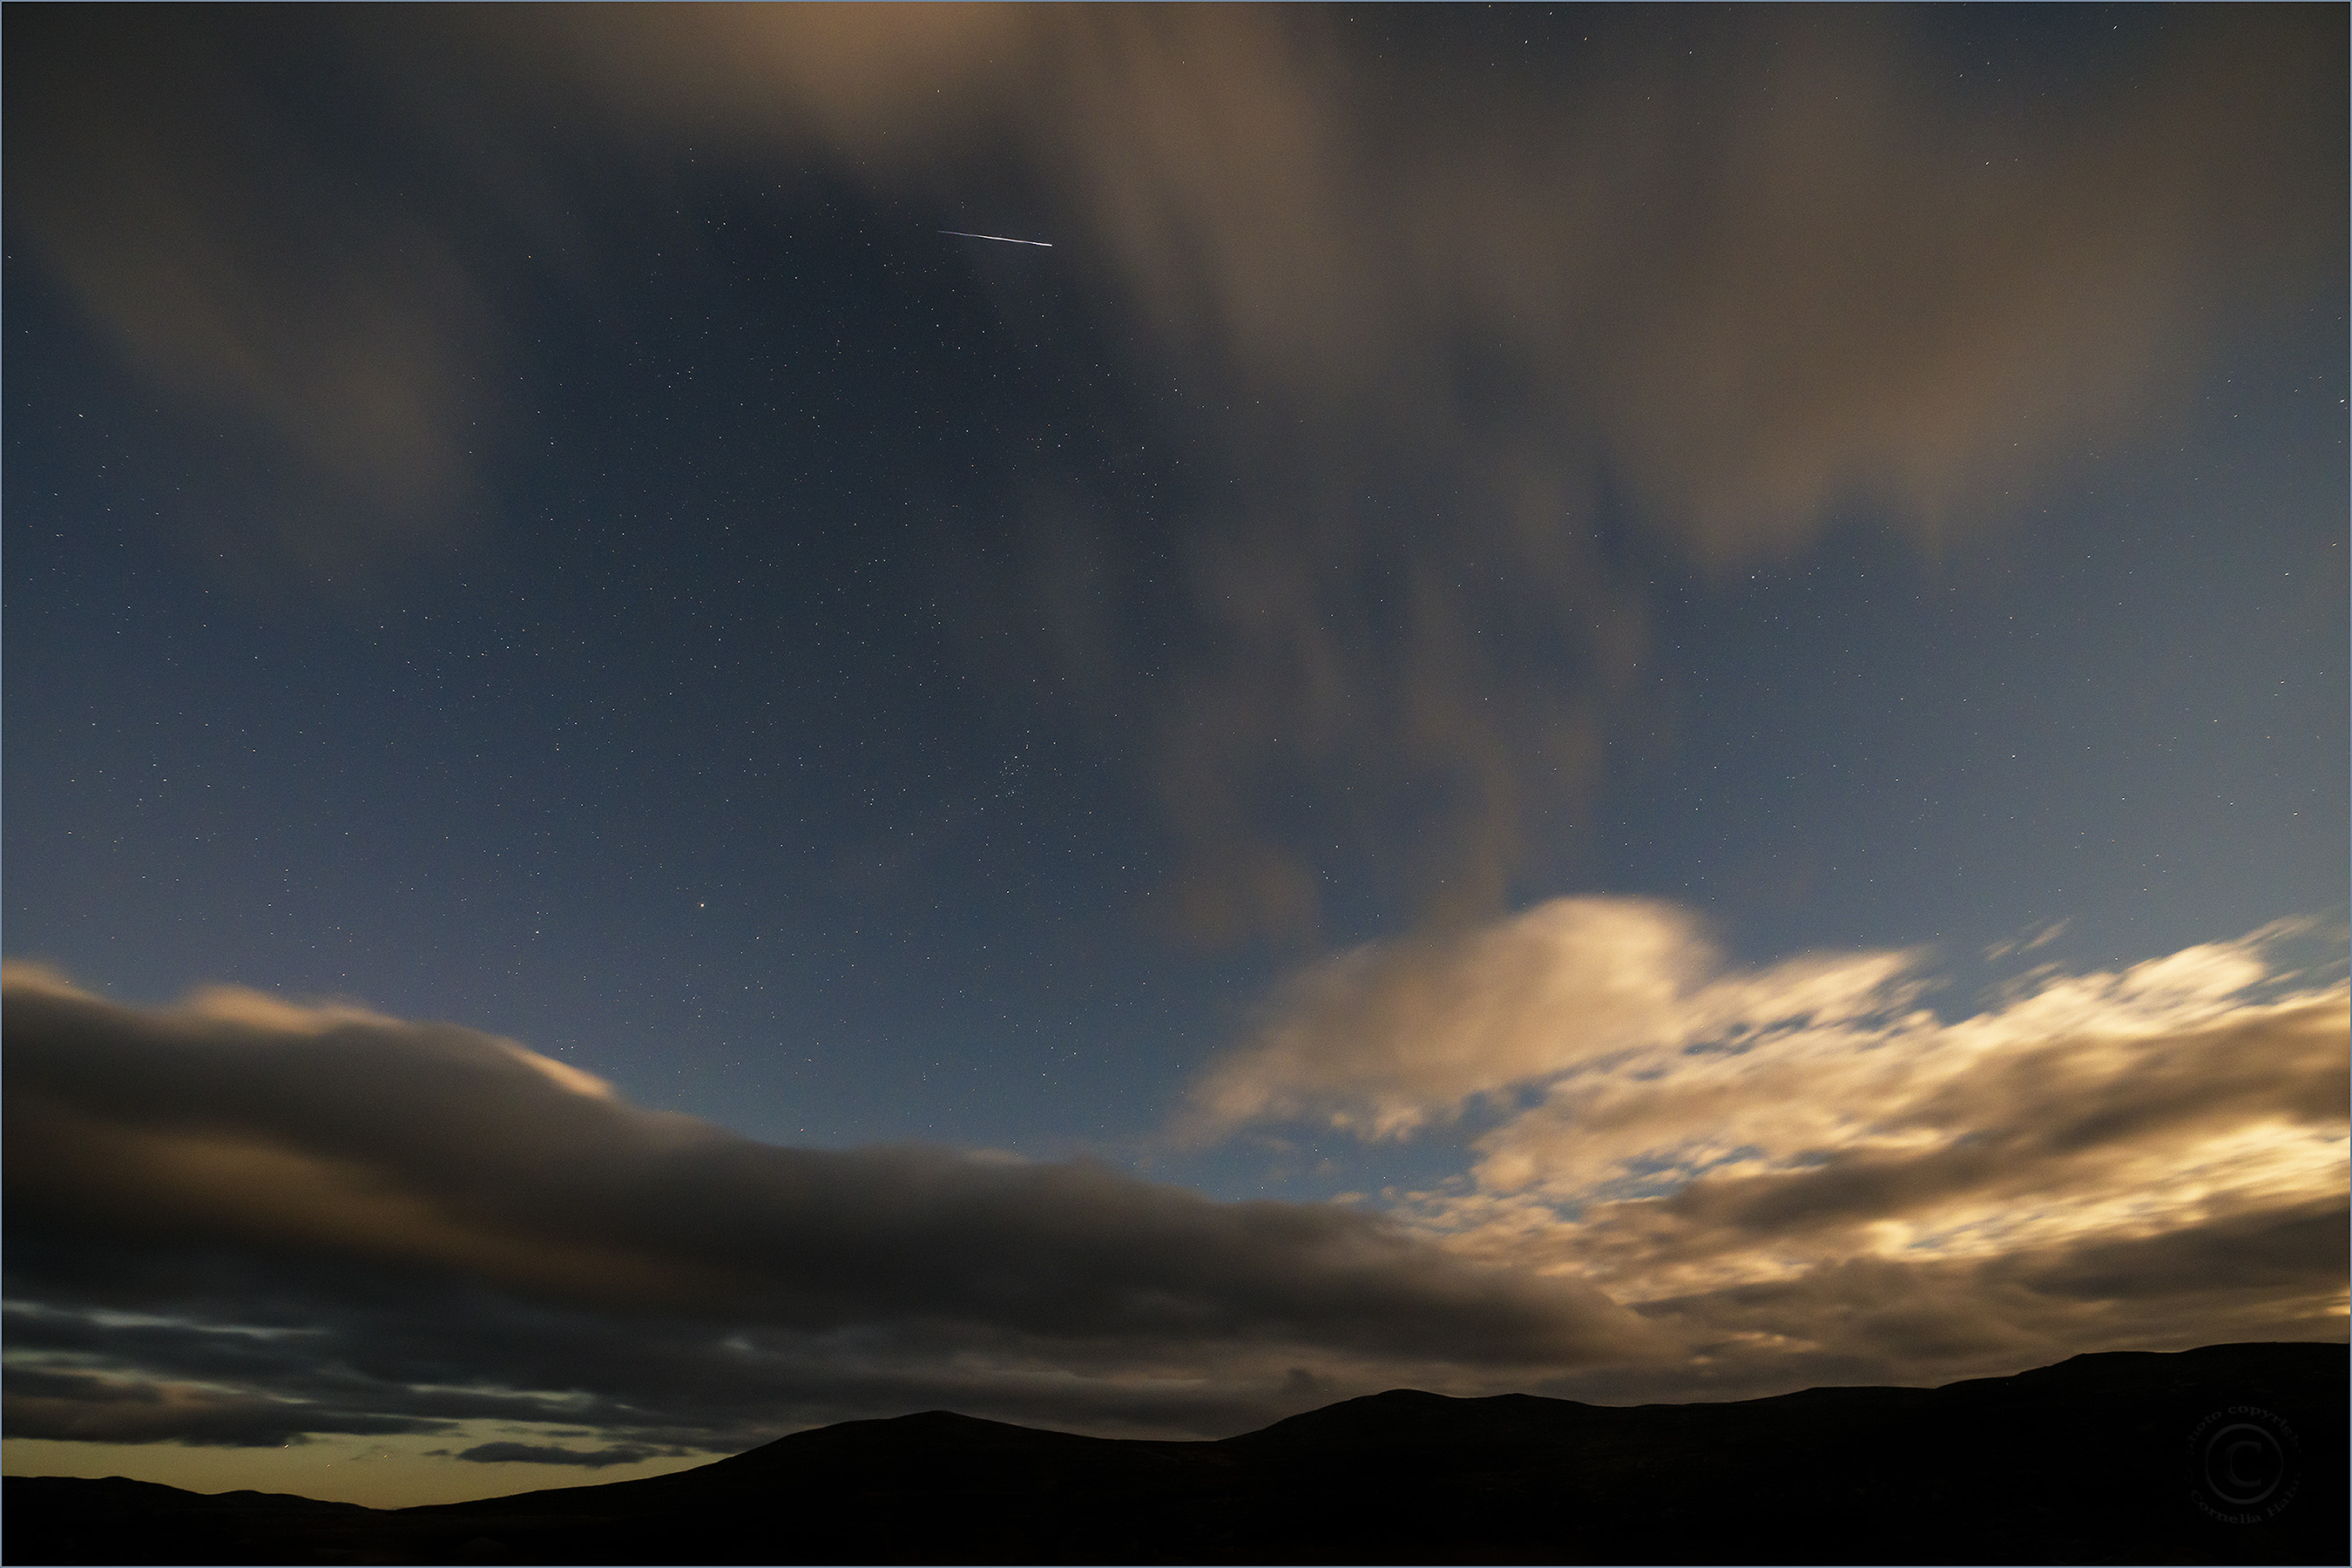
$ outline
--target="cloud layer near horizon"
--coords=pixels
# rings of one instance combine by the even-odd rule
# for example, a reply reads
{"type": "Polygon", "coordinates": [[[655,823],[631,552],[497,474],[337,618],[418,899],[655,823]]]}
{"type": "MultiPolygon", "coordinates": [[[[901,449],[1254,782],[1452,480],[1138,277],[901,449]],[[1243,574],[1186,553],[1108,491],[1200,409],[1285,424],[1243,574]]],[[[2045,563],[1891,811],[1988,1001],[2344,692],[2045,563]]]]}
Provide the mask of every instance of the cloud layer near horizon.
{"type": "Polygon", "coordinates": [[[1392,1207],[1471,1256],[1584,1280],[1697,1341],[1735,1383],[1759,1363],[1833,1366],[1897,1357],[2057,1356],[2097,1344],[2179,1338],[2341,1337],[2346,1306],[2347,1115],[2352,1030],[2339,961],[2319,976],[2280,970],[2273,954],[2300,931],[2289,923],[2101,974],[2030,971],[1972,1014],[1947,1019],[1922,1004],[1936,984],[1920,953],[1810,953],[1759,970],[1728,966],[1688,911],[1650,900],[1559,899],[1486,929],[1361,949],[1300,975],[1255,1035],[1199,1079],[1176,1129],[1198,1140],[1260,1122],[1316,1124],[1369,1139],[1404,1138],[1468,1118],[1475,1162],[1460,1180],[1391,1196],[1392,1207]]]}
{"type": "Polygon", "coordinates": [[[739,1447],[810,1410],[829,1417],[947,1402],[1098,1423],[1210,1424],[1275,1408],[1291,1367],[1339,1367],[1349,1376],[1526,1374],[1641,1352],[1656,1332],[1591,1290],[1466,1260],[1381,1218],[1329,1205],[1215,1202],[1087,1163],[1040,1164],[909,1146],[831,1152],[761,1145],[690,1118],[629,1107],[601,1082],[511,1043],[469,1030],[215,989],[164,1010],[121,1007],[15,965],[5,995],[12,1434],[99,1440],[276,1444],[299,1432],[408,1432],[490,1415],[592,1425],[630,1443],[739,1447]]]}
{"type": "Polygon", "coordinates": [[[34,966],[10,965],[5,991],[9,1432],[67,1440],[260,1446],[319,1436],[509,1432],[458,1457],[593,1465],[742,1447],[801,1424],[938,1406],[1109,1433],[1224,1435],[1328,1399],[1400,1384],[1625,1399],[1760,1394],[1821,1382],[1937,1383],[2107,1350],[2270,1338],[2340,1339],[2345,1331],[2347,1019],[2345,984],[2278,972],[2273,931],[2094,976],[2035,972],[1971,1017],[1937,1018],[1916,954],[1815,954],[1751,972],[1726,966],[1688,912],[1647,900],[1560,900],[1487,930],[1363,951],[1302,977],[1259,1034],[1203,1077],[1184,1118],[1195,1138],[1305,1121],[1381,1140],[1477,1128],[1463,1176],[1363,1206],[1215,1203],[1111,1171],[909,1147],[825,1152],[759,1145],[693,1119],[632,1108],[599,1081],[494,1036],[219,987],[152,1010],[104,1002],[34,966]],[[601,1444],[549,1461],[550,1426],[601,1444]]]}

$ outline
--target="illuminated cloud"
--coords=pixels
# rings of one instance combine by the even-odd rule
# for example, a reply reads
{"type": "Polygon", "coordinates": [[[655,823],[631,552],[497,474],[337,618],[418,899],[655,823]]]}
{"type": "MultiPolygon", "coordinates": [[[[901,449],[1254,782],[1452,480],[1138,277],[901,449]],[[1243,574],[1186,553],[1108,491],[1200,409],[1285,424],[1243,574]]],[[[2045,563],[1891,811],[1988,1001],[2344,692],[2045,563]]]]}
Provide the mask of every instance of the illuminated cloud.
{"type": "Polygon", "coordinates": [[[1372,1137],[1395,1136],[1458,1114],[1472,1099],[1584,1072],[1601,1071],[1700,1039],[1772,1027],[1830,1028],[1899,1010],[1918,994],[1908,954],[1809,955],[1757,973],[1727,973],[1696,921],[1684,910],[1649,899],[1574,898],[1551,900],[1513,920],[1480,929],[1363,948],[1298,975],[1254,1039],[1205,1073],[1192,1093],[1183,1130],[1195,1138],[1260,1119],[1313,1118],[1372,1137]]]}
{"type": "Polygon", "coordinates": [[[1373,1138],[1406,1135],[1486,1105],[1464,1178],[1402,1197],[1399,1209],[1473,1257],[1592,1282],[1681,1334],[1716,1342],[1717,1377],[1749,1377],[1779,1355],[1856,1356],[1883,1372],[1950,1353],[2053,1355],[2101,1345],[2222,1338],[2336,1336],[2341,1332],[2352,1028],[2345,984],[2277,971],[2269,955],[2294,930],[2284,925],[2102,974],[2028,973],[1977,1013],[1948,1020],[1919,1005],[1928,983],[1916,954],[1810,955],[1756,971],[1727,968],[1686,913],[1654,902],[1570,899],[1465,935],[1364,949],[1305,973],[1255,1037],[1202,1076],[1178,1126],[1195,1136],[1259,1120],[1309,1121],[1373,1138]]]}

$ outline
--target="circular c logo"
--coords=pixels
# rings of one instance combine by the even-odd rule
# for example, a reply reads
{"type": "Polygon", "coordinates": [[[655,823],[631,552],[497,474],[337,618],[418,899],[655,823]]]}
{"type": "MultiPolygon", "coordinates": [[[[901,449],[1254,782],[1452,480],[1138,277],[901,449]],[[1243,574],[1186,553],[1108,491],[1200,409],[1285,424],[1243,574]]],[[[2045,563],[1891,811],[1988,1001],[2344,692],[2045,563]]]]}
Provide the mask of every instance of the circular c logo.
{"type": "Polygon", "coordinates": [[[2242,1509],[2255,1507],[2274,1493],[2285,1477],[2286,1452],[2275,1436],[2263,1426],[2240,1420],[2216,1428],[2206,1438],[2204,1447],[2204,1484],[2216,1497],[2242,1509]]]}
{"type": "Polygon", "coordinates": [[[2189,1452],[2192,1499],[2201,1510],[2223,1523],[2256,1523],[2275,1516],[2293,1499],[2300,1479],[2300,1445],[2292,1426],[2272,1412],[2253,1405],[2233,1405],[2210,1413],[2190,1432],[2189,1452]]]}

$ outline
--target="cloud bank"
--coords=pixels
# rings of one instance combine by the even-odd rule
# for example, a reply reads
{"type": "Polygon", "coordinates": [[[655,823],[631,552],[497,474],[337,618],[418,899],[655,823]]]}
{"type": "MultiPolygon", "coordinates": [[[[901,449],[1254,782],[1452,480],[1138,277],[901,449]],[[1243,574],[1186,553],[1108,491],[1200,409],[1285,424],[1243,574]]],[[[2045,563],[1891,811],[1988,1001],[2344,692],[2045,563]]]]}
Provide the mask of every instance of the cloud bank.
{"type": "Polygon", "coordinates": [[[745,1447],[804,1424],[938,1406],[1105,1433],[1223,1435],[1328,1399],[1399,1384],[1624,1399],[1753,1394],[1826,1382],[1935,1383],[2105,1350],[2345,1334],[2348,1009],[2345,984],[2279,970],[2276,930],[2097,975],[2032,972],[1969,1016],[1938,1017],[1917,954],[1813,954],[1756,970],[1727,965],[1688,912],[1648,900],[1557,900],[1493,928],[1357,952],[1302,976],[1255,1036],[1202,1077],[1181,1119],[1199,1138],[1269,1121],[1318,1123],[1370,1140],[1470,1134],[1464,1174],[1366,1206],[1213,1202],[1089,1164],[1035,1164],[917,1147],[826,1152],[762,1146],[697,1120],[634,1108],[588,1075],[481,1032],[215,987],[164,1009],[107,1003],[35,966],[11,964],[5,988],[8,1433],[66,1441],[267,1447],[337,1436],[478,1434],[459,1458],[596,1466],[745,1447]]]}
{"type": "Polygon", "coordinates": [[[2285,925],[2101,974],[2031,971],[1972,1014],[1948,1019],[1922,1005],[1934,983],[1919,953],[1811,954],[1758,970],[1727,966],[1689,913],[1652,900],[1559,900],[1486,929],[1357,951],[1301,975],[1253,1037],[1200,1077],[1177,1128],[1198,1139],[1260,1121],[1315,1123],[1370,1139],[1400,1138],[1467,1121],[1473,1164],[1460,1180],[1391,1197],[1400,1212],[1467,1255],[1593,1284],[1700,1347],[1694,1365],[1737,1383],[1776,1363],[1812,1382],[1843,1367],[1884,1371],[1979,1357],[2046,1359],[2084,1349],[2268,1337],[2342,1337],[2346,1307],[2347,1104],[2352,1089],[2352,1018],[2343,981],[2279,968],[2285,925]]]}
{"type": "Polygon", "coordinates": [[[1655,1331],[1591,1289],[1465,1259],[1381,1218],[1324,1205],[1219,1204],[1088,1164],[1032,1164],[914,1147],[831,1152],[758,1145],[697,1120],[632,1108],[601,1082],[511,1043],[469,1030],[215,989],[163,1010],[117,1006],[36,969],[11,966],[5,994],[10,1431],[21,1436],[269,1445],[303,1433],[426,1431],[457,1420],[553,1421],[604,1430],[617,1447],[739,1447],[802,1420],[949,1403],[1089,1424],[1223,1425],[1238,1413],[1296,1406],[1279,1389],[1301,1362],[1360,1377],[1514,1375],[1636,1352],[1655,1331]]]}

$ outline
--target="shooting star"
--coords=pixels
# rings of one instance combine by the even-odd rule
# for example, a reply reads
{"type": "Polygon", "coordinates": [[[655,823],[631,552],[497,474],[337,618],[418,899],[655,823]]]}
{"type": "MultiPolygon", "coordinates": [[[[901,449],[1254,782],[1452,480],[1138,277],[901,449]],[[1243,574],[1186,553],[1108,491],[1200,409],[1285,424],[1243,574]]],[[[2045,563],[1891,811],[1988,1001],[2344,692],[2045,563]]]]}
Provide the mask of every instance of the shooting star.
{"type": "Polygon", "coordinates": [[[961,237],[971,237],[1052,248],[1051,243],[1007,237],[956,231],[942,230],[938,233],[961,237]]]}

